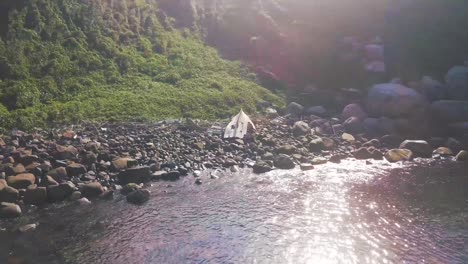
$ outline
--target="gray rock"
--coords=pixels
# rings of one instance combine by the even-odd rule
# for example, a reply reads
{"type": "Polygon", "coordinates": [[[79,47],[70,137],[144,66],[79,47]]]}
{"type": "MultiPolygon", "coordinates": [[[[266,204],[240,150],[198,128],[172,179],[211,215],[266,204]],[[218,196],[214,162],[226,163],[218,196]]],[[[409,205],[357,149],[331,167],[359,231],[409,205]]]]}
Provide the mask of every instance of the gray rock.
{"type": "Polygon", "coordinates": [[[277,158],[274,162],[274,166],[280,169],[293,169],[295,166],[294,160],[289,156],[284,154],[279,154],[277,158]]]}
{"type": "Polygon", "coordinates": [[[302,115],[304,111],[304,107],[301,105],[295,102],[291,102],[288,106],[286,112],[286,113],[294,116],[298,116],[302,115]]]}
{"type": "Polygon", "coordinates": [[[449,70],[445,78],[448,86],[447,92],[450,99],[459,100],[468,100],[468,66],[455,66],[449,70]]]}
{"type": "Polygon", "coordinates": [[[100,195],[104,192],[104,188],[102,186],[99,182],[92,182],[82,186],[81,191],[83,197],[90,198],[98,197],[100,195]]]}
{"type": "Polygon", "coordinates": [[[416,157],[431,157],[432,155],[433,150],[429,143],[427,141],[421,140],[406,140],[401,143],[399,148],[402,149],[407,149],[411,150],[415,158],[416,157]]]}
{"type": "Polygon", "coordinates": [[[362,147],[358,149],[353,153],[354,158],[361,160],[370,159],[374,156],[373,155],[369,150],[369,149],[365,147],[362,147]]]}
{"type": "Polygon", "coordinates": [[[311,129],[308,124],[302,121],[299,121],[295,123],[293,127],[293,135],[296,137],[301,136],[308,135],[311,133],[311,129]]]}
{"type": "Polygon", "coordinates": [[[86,173],[87,171],[85,166],[81,164],[77,163],[71,163],[66,167],[67,175],[70,177],[80,176],[86,173]]]}
{"type": "Polygon", "coordinates": [[[20,217],[22,213],[21,208],[16,204],[12,203],[2,202],[0,205],[0,218],[13,218],[20,217]]]}
{"type": "Polygon", "coordinates": [[[181,175],[182,174],[178,171],[169,171],[171,172],[166,172],[168,173],[162,175],[161,178],[162,180],[171,181],[175,181],[179,179],[181,175]]]}
{"type": "Polygon", "coordinates": [[[425,97],[431,101],[441,100],[445,98],[446,94],[446,87],[441,83],[435,80],[428,76],[424,76],[421,81],[420,83],[420,87],[422,94],[426,96],[425,97]]]}
{"type": "Polygon", "coordinates": [[[150,197],[150,193],[148,190],[144,189],[137,189],[137,190],[130,192],[127,196],[127,201],[134,204],[140,205],[148,201],[150,197]]]}
{"type": "Polygon", "coordinates": [[[308,147],[309,151],[314,152],[319,152],[323,150],[324,150],[325,146],[323,140],[321,138],[318,138],[314,139],[310,142],[308,147]]]}
{"type": "Polygon", "coordinates": [[[143,183],[150,180],[152,177],[150,168],[147,166],[142,166],[140,167],[130,168],[120,172],[118,175],[118,180],[121,185],[124,185],[130,183],[143,183]]]}
{"type": "Polygon", "coordinates": [[[381,117],[379,116],[397,117],[414,115],[425,109],[427,103],[424,97],[413,89],[397,84],[388,83],[386,84],[382,84],[374,85],[369,91],[367,98],[367,109],[372,116],[381,117]]]}
{"type": "Polygon", "coordinates": [[[343,110],[341,116],[342,120],[346,120],[351,117],[355,117],[360,119],[363,120],[369,116],[367,114],[359,104],[348,104],[343,110]]]}
{"type": "Polygon", "coordinates": [[[312,106],[314,107],[310,107],[305,110],[305,115],[313,115],[323,117],[327,115],[327,111],[325,107],[321,106],[312,106]]]}

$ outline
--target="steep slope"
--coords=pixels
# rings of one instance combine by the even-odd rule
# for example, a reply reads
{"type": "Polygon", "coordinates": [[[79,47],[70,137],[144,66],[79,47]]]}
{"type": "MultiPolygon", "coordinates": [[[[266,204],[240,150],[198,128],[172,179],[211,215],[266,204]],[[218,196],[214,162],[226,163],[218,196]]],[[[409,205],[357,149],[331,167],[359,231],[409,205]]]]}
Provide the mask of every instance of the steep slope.
{"type": "Polygon", "coordinates": [[[247,110],[253,110],[258,102],[266,100],[281,104],[281,100],[253,82],[256,78],[239,64],[222,60],[214,49],[206,47],[193,31],[174,29],[176,20],[158,9],[158,0],[29,0],[23,8],[11,9],[7,36],[0,41],[0,115],[3,127],[29,128],[33,126],[45,126],[59,122],[75,122],[81,120],[154,120],[172,117],[216,118],[230,115],[242,107],[247,110]]]}

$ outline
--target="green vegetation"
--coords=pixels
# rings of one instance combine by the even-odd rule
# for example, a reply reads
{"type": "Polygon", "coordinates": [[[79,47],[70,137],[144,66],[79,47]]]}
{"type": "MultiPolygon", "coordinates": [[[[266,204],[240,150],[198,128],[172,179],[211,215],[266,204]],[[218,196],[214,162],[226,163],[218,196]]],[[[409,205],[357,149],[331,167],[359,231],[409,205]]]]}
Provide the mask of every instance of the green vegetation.
{"type": "Polygon", "coordinates": [[[106,0],[88,1],[66,0],[29,0],[24,8],[10,12],[9,26],[6,38],[0,41],[0,126],[8,128],[14,127],[29,129],[35,126],[43,127],[60,123],[71,123],[83,120],[112,120],[116,121],[145,120],[158,120],[166,118],[187,117],[209,119],[229,116],[241,107],[252,112],[259,101],[265,100],[282,105],[281,99],[255,83],[255,77],[239,64],[221,59],[215,50],[205,46],[197,34],[186,30],[178,30],[173,27],[174,21],[160,12],[153,0],[106,0]]]}

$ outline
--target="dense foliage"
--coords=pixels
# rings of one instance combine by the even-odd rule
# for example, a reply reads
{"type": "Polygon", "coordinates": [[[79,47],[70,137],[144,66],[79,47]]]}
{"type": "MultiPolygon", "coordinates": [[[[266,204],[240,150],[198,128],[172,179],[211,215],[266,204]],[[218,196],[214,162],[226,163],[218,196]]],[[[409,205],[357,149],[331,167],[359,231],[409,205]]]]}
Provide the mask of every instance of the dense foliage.
{"type": "Polygon", "coordinates": [[[248,111],[253,110],[259,101],[266,100],[281,104],[281,100],[253,82],[256,77],[248,73],[240,64],[222,60],[214,49],[206,47],[196,34],[187,30],[178,30],[173,27],[174,20],[160,12],[154,0],[82,0],[29,0],[24,7],[10,12],[8,33],[0,43],[0,115],[2,127],[30,128],[34,126],[47,126],[59,122],[76,122],[80,120],[153,120],[174,117],[217,118],[232,114],[242,107],[248,111]]]}

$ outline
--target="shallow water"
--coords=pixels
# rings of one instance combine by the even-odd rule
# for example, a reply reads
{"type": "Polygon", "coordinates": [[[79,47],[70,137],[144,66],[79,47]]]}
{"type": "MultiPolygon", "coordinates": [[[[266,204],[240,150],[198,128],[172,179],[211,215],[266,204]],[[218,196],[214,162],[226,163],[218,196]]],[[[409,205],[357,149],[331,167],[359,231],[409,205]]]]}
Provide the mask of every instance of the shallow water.
{"type": "Polygon", "coordinates": [[[151,187],[152,197],[147,204],[140,206],[129,205],[119,194],[114,201],[96,201],[90,206],[65,205],[31,212],[32,218],[20,220],[26,223],[38,221],[39,225],[36,231],[20,235],[4,232],[0,234],[0,260],[21,261],[28,263],[291,263],[468,263],[468,249],[466,243],[468,237],[466,184],[468,177],[468,166],[449,162],[423,162],[393,165],[383,162],[376,162],[370,165],[360,161],[345,161],[340,164],[322,165],[311,171],[275,171],[262,175],[254,175],[247,171],[223,175],[218,179],[210,179],[208,175],[202,176],[203,184],[199,186],[193,184],[195,179],[189,175],[177,183],[157,182],[151,187]]]}

